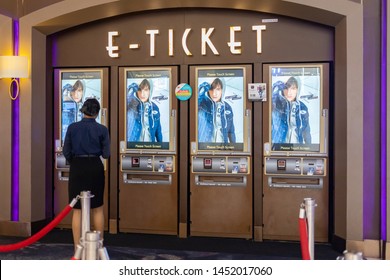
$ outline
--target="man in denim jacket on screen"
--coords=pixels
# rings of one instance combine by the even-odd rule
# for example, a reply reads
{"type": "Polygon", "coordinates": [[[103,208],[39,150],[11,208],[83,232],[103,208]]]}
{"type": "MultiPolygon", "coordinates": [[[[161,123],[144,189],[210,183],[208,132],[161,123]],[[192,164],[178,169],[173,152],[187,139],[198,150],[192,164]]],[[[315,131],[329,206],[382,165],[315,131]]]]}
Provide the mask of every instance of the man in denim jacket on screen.
{"type": "Polygon", "coordinates": [[[290,77],[286,83],[279,81],[273,84],[272,101],[272,142],[275,143],[311,144],[311,138],[309,120],[309,114],[307,106],[303,102],[299,100],[299,83],[296,77],[290,77]]]}
{"type": "Polygon", "coordinates": [[[162,142],[162,133],[160,119],[160,112],[158,107],[155,103],[151,101],[152,89],[150,82],[146,79],[144,79],[139,86],[135,83],[130,84],[128,87],[127,100],[128,104],[127,109],[127,141],[132,142],[162,142]]]}
{"type": "Polygon", "coordinates": [[[224,101],[223,100],[224,87],[223,82],[220,78],[216,78],[211,85],[206,82],[202,83],[199,87],[198,98],[198,141],[201,142],[226,143],[235,143],[236,141],[235,131],[233,119],[233,112],[231,106],[224,101]]]}

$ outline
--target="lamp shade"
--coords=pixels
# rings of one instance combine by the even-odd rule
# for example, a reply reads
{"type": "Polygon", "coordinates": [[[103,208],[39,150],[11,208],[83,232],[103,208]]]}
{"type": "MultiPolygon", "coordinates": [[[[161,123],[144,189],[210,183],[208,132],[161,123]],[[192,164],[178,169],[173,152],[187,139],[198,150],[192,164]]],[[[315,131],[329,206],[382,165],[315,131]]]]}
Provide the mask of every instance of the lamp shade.
{"type": "Polygon", "coordinates": [[[28,76],[28,62],[27,57],[23,56],[0,56],[0,78],[27,78],[28,76]]]}

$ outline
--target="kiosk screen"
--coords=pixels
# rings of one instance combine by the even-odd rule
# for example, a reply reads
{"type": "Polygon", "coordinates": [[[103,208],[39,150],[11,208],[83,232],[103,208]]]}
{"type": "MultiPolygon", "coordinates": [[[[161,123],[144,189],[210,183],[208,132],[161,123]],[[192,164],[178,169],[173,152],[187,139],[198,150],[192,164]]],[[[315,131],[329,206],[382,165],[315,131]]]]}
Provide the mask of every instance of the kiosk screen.
{"type": "Polygon", "coordinates": [[[297,65],[282,66],[270,66],[270,91],[271,131],[270,135],[272,151],[287,152],[295,151],[302,152],[312,152],[316,153],[321,152],[321,133],[323,129],[321,125],[322,97],[322,65],[307,65],[303,66],[297,65]]]}
{"type": "Polygon", "coordinates": [[[126,79],[125,111],[126,119],[126,146],[127,150],[138,149],[169,150],[170,146],[171,122],[170,123],[171,102],[171,73],[170,69],[128,69],[125,71],[126,79]]]}
{"type": "MultiPolygon", "coordinates": [[[[71,71],[61,71],[59,85],[60,83],[61,93],[60,110],[61,112],[60,117],[61,139],[63,144],[68,126],[72,123],[82,119],[82,114],[80,111],[84,101],[90,98],[96,98],[100,103],[102,108],[102,70],[95,71],[73,70],[71,71]]],[[[100,123],[101,115],[101,110],[96,120],[96,121],[100,123]]]]}
{"type": "Polygon", "coordinates": [[[245,73],[244,68],[233,67],[231,68],[198,68],[196,73],[197,77],[196,81],[197,95],[197,134],[198,150],[216,150],[225,152],[228,151],[244,151],[244,123],[245,101],[246,103],[244,82],[245,80],[245,73]]]}

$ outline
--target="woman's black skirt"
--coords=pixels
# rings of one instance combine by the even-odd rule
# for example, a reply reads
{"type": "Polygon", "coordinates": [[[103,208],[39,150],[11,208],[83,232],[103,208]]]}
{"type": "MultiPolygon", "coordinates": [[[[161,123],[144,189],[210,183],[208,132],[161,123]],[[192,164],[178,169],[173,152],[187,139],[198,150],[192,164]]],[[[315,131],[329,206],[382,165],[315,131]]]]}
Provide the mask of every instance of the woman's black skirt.
{"type": "MultiPolygon", "coordinates": [[[[71,160],[70,166],[69,183],[68,187],[69,203],[75,198],[83,191],[90,191],[92,196],[95,196],[91,198],[91,208],[95,208],[99,207],[103,205],[104,187],[105,182],[104,167],[100,157],[76,157],[71,160]]],[[[79,200],[74,207],[76,209],[81,209],[81,204],[79,200]]]]}

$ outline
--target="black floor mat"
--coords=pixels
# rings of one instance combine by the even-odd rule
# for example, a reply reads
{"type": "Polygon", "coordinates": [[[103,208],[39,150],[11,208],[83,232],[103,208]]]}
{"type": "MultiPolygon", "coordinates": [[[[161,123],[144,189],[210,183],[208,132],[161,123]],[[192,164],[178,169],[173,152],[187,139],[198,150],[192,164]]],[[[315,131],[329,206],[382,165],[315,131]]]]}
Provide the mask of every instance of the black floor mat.
{"type": "MultiPolygon", "coordinates": [[[[104,245],[108,252],[110,259],[119,260],[168,259],[173,260],[177,259],[190,260],[286,260],[301,260],[300,246],[299,242],[292,242],[270,241],[257,242],[250,240],[231,238],[194,237],[180,238],[176,236],[126,233],[112,234],[105,233],[104,238],[104,245]]],[[[19,250],[8,252],[0,253],[0,260],[26,260],[31,259],[46,260],[64,260],[69,259],[73,256],[72,234],[70,229],[54,229],[49,233],[37,242],[29,246],[19,250]]],[[[315,244],[315,259],[322,260],[335,260],[341,253],[334,250],[330,244],[324,243],[315,244]]],[[[0,246],[3,244],[12,244],[24,240],[24,238],[18,237],[14,237],[0,236],[0,246]]]]}

